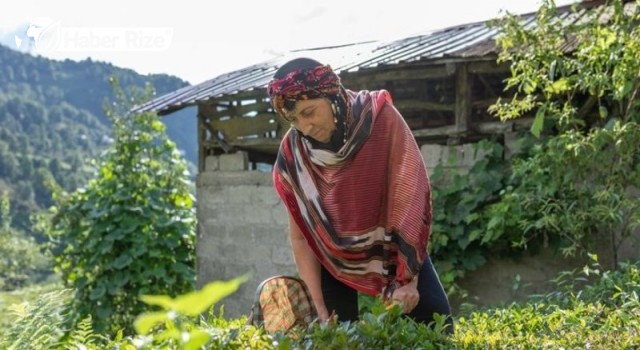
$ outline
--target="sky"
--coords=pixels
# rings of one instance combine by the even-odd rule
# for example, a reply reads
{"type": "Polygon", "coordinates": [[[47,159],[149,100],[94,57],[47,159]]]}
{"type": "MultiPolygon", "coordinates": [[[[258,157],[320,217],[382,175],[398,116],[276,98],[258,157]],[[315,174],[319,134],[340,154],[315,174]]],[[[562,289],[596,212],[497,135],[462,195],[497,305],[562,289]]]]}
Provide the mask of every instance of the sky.
{"type": "MultiPolygon", "coordinates": [[[[226,0],[208,1],[184,0],[168,2],[142,0],[80,1],[11,0],[1,5],[0,16],[0,43],[14,49],[55,59],[91,60],[108,62],[120,67],[132,69],[142,74],[159,73],[174,75],[192,84],[196,84],[234,70],[258,63],[290,50],[339,45],[374,40],[393,40],[461,24],[487,20],[502,15],[507,11],[511,13],[525,13],[534,11],[541,5],[541,0],[390,0],[386,1],[328,0],[310,2],[298,0],[226,0]]],[[[558,6],[573,3],[577,0],[555,0],[558,6]]]]}

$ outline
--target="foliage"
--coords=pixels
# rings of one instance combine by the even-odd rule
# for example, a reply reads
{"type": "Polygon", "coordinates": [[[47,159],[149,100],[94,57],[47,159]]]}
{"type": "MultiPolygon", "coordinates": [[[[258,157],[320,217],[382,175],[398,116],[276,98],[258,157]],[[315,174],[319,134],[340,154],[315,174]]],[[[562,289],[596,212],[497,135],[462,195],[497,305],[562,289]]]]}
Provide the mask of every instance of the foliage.
{"type": "Polygon", "coordinates": [[[215,349],[487,349],[499,348],[520,349],[634,349],[640,342],[640,300],[637,287],[640,283],[640,261],[622,263],[617,271],[605,270],[598,263],[596,256],[591,255],[592,263],[581,269],[563,272],[555,280],[556,290],[548,294],[533,297],[529,302],[511,304],[505,307],[469,310],[460,314],[455,321],[454,335],[443,334],[444,319],[439,318],[433,328],[418,324],[402,316],[398,307],[390,308],[379,300],[372,301],[370,310],[364,313],[359,321],[351,323],[315,323],[306,331],[294,333],[269,335],[263,329],[248,325],[245,318],[226,320],[222,313],[216,315],[212,306],[222,298],[236,290],[245,278],[209,284],[199,291],[174,298],[167,296],[145,296],[149,304],[162,307],[160,311],[150,310],[140,315],[136,321],[137,336],[123,337],[121,331],[110,337],[94,332],[88,317],[71,329],[68,328],[68,306],[72,291],[62,290],[43,294],[34,301],[12,307],[20,316],[0,341],[0,347],[8,349],[215,349]]]}
{"type": "Polygon", "coordinates": [[[59,289],[39,294],[30,301],[11,305],[9,313],[13,319],[8,329],[3,329],[0,339],[0,348],[9,350],[20,349],[31,349],[35,348],[44,349],[54,348],[60,345],[62,339],[71,326],[72,312],[70,308],[70,300],[72,296],[72,291],[68,289],[59,289]]]}
{"type": "Polygon", "coordinates": [[[431,328],[403,316],[400,308],[396,306],[392,307],[383,303],[378,299],[373,305],[371,311],[363,314],[359,321],[353,323],[347,322],[340,323],[336,322],[317,323],[306,333],[297,337],[286,337],[282,335],[276,336],[275,349],[281,349],[417,349],[450,349],[453,345],[445,330],[445,318],[437,315],[435,323],[431,328]]]}
{"type": "Polygon", "coordinates": [[[265,333],[263,329],[244,324],[244,319],[227,321],[210,313],[208,318],[195,318],[208,309],[219,300],[237,289],[246,278],[239,278],[230,281],[210,283],[200,291],[188,294],[174,299],[162,296],[143,297],[148,304],[162,306],[162,311],[148,312],[140,315],[136,321],[136,329],[139,335],[131,341],[141,349],[167,348],[172,349],[268,349],[315,349],[319,348],[340,349],[380,349],[384,348],[405,349],[414,349],[416,345],[433,343],[435,348],[438,343],[448,344],[448,337],[443,333],[444,319],[440,318],[433,329],[417,324],[411,320],[401,316],[401,311],[399,307],[390,308],[380,301],[373,302],[371,312],[364,313],[362,321],[351,324],[331,322],[326,324],[314,323],[307,332],[301,331],[294,333],[270,335],[265,333]]]}
{"type": "MultiPolygon", "coordinates": [[[[13,199],[12,214],[14,225],[23,232],[31,233],[30,215],[52,205],[51,192],[46,183],[54,182],[66,189],[75,189],[85,182],[91,171],[85,158],[97,154],[98,149],[107,145],[109,132],[107,127],[99,122],[96,118],[85,111],[80,111],[65,103],[55,104],[46,107],[40,102],[24,96],[6,95],[0,94],[0,191],[9,193],[13,199]]],[[[44,238],[35,236],[39,242],[44,238]]]]}
{"type": "MultiPolygon", "coordinates": [[[[223,348],[226,341],[220,342],[222,336],[227,333],[224,329],[211,325],[203,329],[196,327],[198,323],[196,317],[208,310],[220,300],[236,291],[240,285],[247,280],[247,275],[230,281],[216,282],[211,282],[199,291],[180,296],[174,299],[166,296],[154,296],[148,295],[142,296],[142,300],[147,304],[159,307],[163,310],[143,313],[135,320],[135,329],[140,336],[133,342],[144,349],[154,349],[160,347],[173,347],[188,350],[194,350],[199,349],[206,344],[215,344],[214,348],[219,349],[223,348]],[[148,335],[155,330],[152,336],[148,335]]],[[[252,347],[259,344],[253,342],[252,347]]]]}
{"type": "Polygon", "coordinates": [[[0,291],[0,339],[2,339],[6,333],[14,326],[16,317],[11,313],[10,308],[13,308],[15,304],[29,303],[42,295],[53,290],[61,289],[54,283],[43,283],[41,284],[32,285],[11,291],[0,291]]]}
{"type": "Polygon", "coordinates": [[[636,101],[637,92],[640,87],[640,77],[636,74],[640,68],[640,63],[636,58],[636,53],[640,48],[640,30],[637,26],[639,7],[632,3],[624,4],[623,0],[609,0],[607,4],[585,11],[579,21],[569,21],[558,15],[553,1],[545,0],[536,14],[536,26],[526,26],[514,16],[505,17],[499,25],[504,34],[497,39],[502,50],[497,60],[501,62],[511,62],[511,76],[507,81],[507,88],[515,88],[517,92],[513,99],[503,104],[500,100],[492,109],[502,119],[518,118],[529,110],[536,110],[536,120],[531,128],[534,134],[539,135],[545,122],[553,122],[560,131],[575,130],[595,125],[603,126],[611,119],[617,119],[623,122],[638,121],[638,110],[640,106],[636,101]],[[566,51],[568,46],[575,45],[569,55],[566,51]]]}
{"type": "Polygon", "coordinates": [[[496,309],[485,312],[475,312],[458,320],[459,329],[466,330],[455,335],[456,349],[485,349],[489,348],[530,349],[630,349],[640,341],[637,311],[631,308],[619,309],[608,309],[599,301],[591,303],[576,301],[568,308],[560,308],[555,305],[546,303],[519,305],[514,304],[505,309],[496,309]]]}
{"type": "MultiPolygon", "coordinates": [[[[72,191],[84,185],[94,171],[88,161],[110,145],[112,134],[110,122],[103,114],[102,102],[114,98],[107,79],[113,75],[117,75],[124,86],[143,86],[150,81],[160,94],[169,93],[187,85],[185,81],[163,74],[141,75],[131,70],[119,68],[107,63],[93,61],[89,59],[79,62],[69,60],[58,61],[15,51],[0,45],[0,146],[0,193],[8,191],[13,199],[12,214],[14,226],[29,236],[34,236],[39,243],[45,238],[34,233],[31,227],[30,216],[52,205],[51,191],[45,183],[52,180],[68,191],[72,191]]],[[[167,126],[167,132],[192,163],[196,161],[196,122],[185,122],[186,118],[193,118],[194,111],[182,110],[162,119],[167,126]]]]}
{"type": "MultiPolygon", "coordinates": [[[[434,263],[437,268],[441,281],[450,294],[460,291],[454,282],[464,276],[465,271],[474,270],[485,263],[490,250],[501,239],[501,235],[486,235],[486,228],[494,225],[494,219],[483,210],[499,198],[499,193],[505,185],[507,170],[506,163],[503,158],[503,146],[498,143],[484,140],[474,145],[474,159],[478,159],[467,173],[452,172],[445,170],[447,164],[439,164],[432,170],[431,181],[435,184],[432,191],[433,211],[432,236],[430,240],[430,254],[434,256],[434,263]]],[[[451,152],[454,156],[450,157],[447,162],[457,163],[456,153],[451,152]]]]}
{"type": "MultiPolygon", "coordinates": [[[[496,221],[504,225],[498,229],[511,228],[510,232],[519,232],[508,236],[516,246],[526,248],[530,241],[552,242],[566,255],[573,255],[577,252],[593,251],[596,243],[609,242],[617,265],[617,252],[620,246],[640,224],[640,201],[635,193],[629,189],[640,184],[640,126],[632,122],[624,124],[615,122],[608,126],[586,134],[575,131],[569,131],[534,147],[529,158],[515,161],[513,165],[513,176],[518,182],[506,190],[500,203],[494,205],[491,209],[496,221]]],[[[494,227],[488,227],[489,234],[497,231],[494,227]]]]}
{"type": "MultiPolygon", "coordinates": [[[[507,88],[514,88],[517,94],[508,102],[499,101],[490,109],[503,120],[525,116],[530,111],[536,111],[531,132],[537,136],[545,136],[533,150],[531,157],[513,164],[512,187],[506,188],[503,201],[492,208],[503,232],[525,232],[510,238],[523,248],[533,239],[556,241],[566,256],[591,250],[594,236],[610,242],[610,251],[616,252],[620,245],[640,223],[640,200],[634,190],[640,188],[640,118],[637,92],[640,87],[640,62],[635,58],[640,45],[640,28],[636,25],[640,8],[631,2],[625,6],[621,0],[614,0],[585,12],[578,21],[561,20],[552,1],[545,1],[537,14],[535,26],[526,26],[514,16],[508,16],[501,23],[502,36],[498,41],[502,49],[499,60],[511,62],[511,76],[507,81],[507,88]],[[567,43],[574,46],[570,54],[566,53],[567,43]]],[[[495,230],[489,230],[493,234],[501,234],[495,230]]]]}
{"type": "Polygon", "coordinates": [[[93,329],[93,324],[91,315],[89,315],[81,320],[70,333],[69,337],[65,342],[75,348],[80,348],[90,346],[95,346],[104,344],[108,340],[103,336],[95,333],[93,329]]]}
{"type": "Polygon", "coordinates": [[[122,333],[118,332],[114,339],[110,339],[106,336],[95,332],[92,325],[92,317],[88,316],[72,327],[74,316],[71,307],[72,289],[62,289],[56,285],[48,285],[44,287],[31,287],[21,290],[21,294],[31,294],[27,299],[20,303],[15,303],[10,306],[6,316],[12,317],[12,321],[0,330],[0,348],[10,350],[32,349],[36,350],[45,349],[90,349],[94,350],[103,349],[120,349],[131,350],[136,349],[129,340],[122,337],[122,333]]]}
{"type": "Polygon", "coordinates": [[[96,331],[101,331],[123,328],[129,332],[134,316],[144,309],[138,297],[144,294],[176,294],[192,290],[194,281],[194,261],[195,217],[193,205],[194,200],[188,188],[189,180],[184,161],[164,132],[164,126],[154,114],[123,115],[117,108],[127,111],[130,107],[124,94],[115,81],[114,88],[119,99],[107,113],[114,123],[114,143],[96,164],[98,171],[86,187],[69,194],[58,193],[47,233],[51,239],[50,250],[55,257],[55,269],[62,275],[64,284],[75,289],[73,308],[81,319],[92,314],[96,331]]]}
{"type": "Polygon", "coordinates": [[[590,348],[603,349],[627,349],[636,347],[640,342],[640,301],[637,288],[640,283],[640,261],[633,263],[622,263],[619,271],[604,271],[597,262],[597,257],[592,255],[592,263],[581,270],[563,272],[555,280],[557,290],[546,295],[535,296],[530,303],[522,304],[513,304],[506,308],[476,311],[458,319],[458,330],[463,330],[454,336],[459,349],[491,348],[535,349],[586,349],[590,348]],[[581,282],[578,287],[576,281],[581,282]]]}
{"type": "Polygon", "coordinates": [[[41,253],[36,243],[30,237],[26,237],[23,233],[11,226],[12,220],[10,213],[10,202],[8,194],[4,193],[0,198],[0,290],[13,290],[19,288],[36,281],[41,277],[48,268],[47,260],[41,253]]]}
{"type": "MultiPolygon", "coordinates": [[[[400,308],[390,308],[378,300],[373,301],[370,310],[362,315],[359,321],[352,323],[315,323],[306,333],[286,334],[266,335],[262,329],[243,325],[242,319],[229,321],[214,317],[182,325],[180,329],[201,330],[209,334],[210,342],[205,344],[204,349],[445,349],[482,349],[493,348],[538,349],[632,348],[640,342],[640,301],[637,288],[640,282],[640,261],[621,264],[619,271],[606,271],[597,264],[597,258],[592,255],[592,263],[580,270],[564,272],[556,280],[558,291],[537,297],[526,303],[515,303],[503,308],[470,311],[459,316],[455,322],[455,333],[449,337],[441,331],[445,320],[439,319],[433,328],[418,324],[400,315],[400,308]],[[575,281],[584,281],[578,285],[575,281]]],[[[201,305],[200,310],[206,308],[207,303],[202,293],[198,299],[192,299],[192,305],[201,305]]],[[[160,328],[147,335],[156,340],[165,334],[166,328],[160,328]]],[[[187,349],[174,343],[168,349],[187,349]]],[[[181,318],[177,312],[173,319],[181,318]]]]}

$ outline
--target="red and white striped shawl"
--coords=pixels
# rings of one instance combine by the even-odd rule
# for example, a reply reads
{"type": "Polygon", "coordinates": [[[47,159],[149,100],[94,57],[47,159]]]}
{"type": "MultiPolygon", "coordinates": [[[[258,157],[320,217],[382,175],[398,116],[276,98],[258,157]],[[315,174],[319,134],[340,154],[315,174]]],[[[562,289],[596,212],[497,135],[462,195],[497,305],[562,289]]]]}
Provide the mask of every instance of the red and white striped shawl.
{"type": "Polygon", "coordinates": [[[273,173],[275,188],[319,261],[337,279],[357,290],[372,295],[380,294],[393,280],[404,286],[418,273],[426,254],[431,222],[431,206],[430,187],[425,165],[418,147],[407,124],[393,105],[388,91],[371,91],[362,91],[357,94],[350,92],[354,122],[347,142],[338,153],[316,149],[294,129],[289,130],[282,141],[273,173]]]}

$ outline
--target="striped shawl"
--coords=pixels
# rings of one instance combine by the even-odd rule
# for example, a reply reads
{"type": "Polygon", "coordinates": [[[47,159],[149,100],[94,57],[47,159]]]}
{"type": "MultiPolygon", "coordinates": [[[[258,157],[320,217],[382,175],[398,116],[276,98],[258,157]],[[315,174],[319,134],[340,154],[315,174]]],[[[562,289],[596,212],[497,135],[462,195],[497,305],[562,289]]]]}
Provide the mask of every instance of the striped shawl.
{"type": "Polygon", "coordinates": [[[403,285],[411,281],[418,271],[425,257],[430,230],[431,216],[430,188],[425,166],[418,147],[405,121],[393,105],[388,91],[373,91],[349,92],[353,121],[347,142],[337,153],[315,148],[294,129],[289,130],[282,141],[273,173],[275,188],[320,263],[339,280],[357,290],[372,295],[379,295],[391,283],[403,285]]]}

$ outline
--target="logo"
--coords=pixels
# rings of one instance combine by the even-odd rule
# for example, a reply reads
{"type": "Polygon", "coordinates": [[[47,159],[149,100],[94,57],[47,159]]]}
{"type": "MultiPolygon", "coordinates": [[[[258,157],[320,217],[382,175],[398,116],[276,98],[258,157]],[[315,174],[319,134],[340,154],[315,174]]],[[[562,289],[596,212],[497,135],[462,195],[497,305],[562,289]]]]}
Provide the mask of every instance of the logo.
{"type": "Polygon", "coordinates": [[[54,51],[84,51],[88,52],[105,51],[162,51],[169,48],[173,35],[173,28],[169,27],[65,27],[59,21],[55,21],[49,18],[37,18],[30,22],[23,34],[14,36],[16,47],[21,50],[33,51],[42,54],[54,51]]]}
{"type": "Polygon", "coordinates": [[[23,32],[21,36],[15,35],[14,36],[17,49],[31,50],[41,52],[45,52],[50,50],[57,45],[59,37],[59,22],[55,22],[49,18],[41,17],[43,18],[37,18],[31,21],[23,32]]]}

